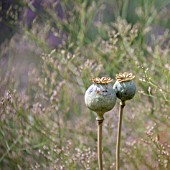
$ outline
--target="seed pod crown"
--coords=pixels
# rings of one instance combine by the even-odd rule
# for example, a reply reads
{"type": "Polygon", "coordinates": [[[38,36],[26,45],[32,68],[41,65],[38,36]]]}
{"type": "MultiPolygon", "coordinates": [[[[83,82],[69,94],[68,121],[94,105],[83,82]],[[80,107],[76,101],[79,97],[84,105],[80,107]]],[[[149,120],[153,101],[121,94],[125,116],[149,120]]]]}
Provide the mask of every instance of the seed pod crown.
{"type": "Polygon", "coordinates": [[[107,84],[113,81],[114,80],[109,77],[101,77],[103,78],[96,77],[98,78],[93,78],[90,80],[94,83],[99,84],[107,84]]]}
{"type": "Polygon", "coordinates": [[[116,74],[116,80],[120,82],[124,82],[132,80],[136,77],[131,73],[123,72],[125,73],[122,73],[116,74]]]}

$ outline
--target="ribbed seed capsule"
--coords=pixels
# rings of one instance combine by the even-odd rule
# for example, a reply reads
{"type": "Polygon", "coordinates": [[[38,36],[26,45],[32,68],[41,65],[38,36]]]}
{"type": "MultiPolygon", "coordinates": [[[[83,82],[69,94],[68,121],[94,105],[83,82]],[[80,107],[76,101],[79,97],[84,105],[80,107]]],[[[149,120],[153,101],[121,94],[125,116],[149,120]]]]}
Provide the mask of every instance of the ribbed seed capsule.
{"type": "Polygon", "coordinates": [[[116,102],[116,94],[112,87],[109,83],[113,81],[112,80],[111,78],[101,77],[103,78],[99,78],[91,79],[91,80],[93,83],[87,90],[85,94],[85,103],[88,108],[93,111],[97,113],[98,115],[98,119],[103,119],[103,117],[104,113],[112,109],[114,106],[116,102]]]}
{"type": "Polygon", "coordinates": [[[123,72],[125,73],[120,73],[116,75],[116,78],[117,80],[114,85],[113,87],[114,91],[115,89],[116,95],[121,101],[124,101],[129,100],[133,98],[136,92],[136,88],[135,84],[133,80],[136,77],[131,73],[123,72]]]}

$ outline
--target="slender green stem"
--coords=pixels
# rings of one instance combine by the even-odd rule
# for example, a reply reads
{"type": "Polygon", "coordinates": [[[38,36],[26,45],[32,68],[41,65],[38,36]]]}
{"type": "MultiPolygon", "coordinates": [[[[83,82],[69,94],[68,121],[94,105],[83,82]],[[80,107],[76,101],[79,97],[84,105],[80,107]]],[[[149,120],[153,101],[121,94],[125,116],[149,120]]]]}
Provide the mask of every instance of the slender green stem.
{"type": "Polygon", "coordinates": [[[120,148],[121,134],[122,119],[123,113],[123,109],[125,105],[125,102],[121,101],[120,103],[119,114],[118,129],[117,138],[116,153],[116,170],[119,170],[120,166],[120,148]]]}
{"type": "Polygon", "coordinates": [[[18,143],[22,136],[21,135],[19,136],[18,137],[14,142],[7,150],[2,156],[0,159],[0,163],[4,158],[5,156],[9,154],[9,153],[17,143],[18,143]]]}
{"type": "Polygon", "coordinates": [[[118,0],[117,2],[118,4],[119,16],[122,17],[123,4],[123,1],[122,0],[118,0]]]}
{"type": "Polygon", "coordinates": [[[99,170],[103,170],[102,155],[102,124],[104,119],[100,120],[97,120],[98,124],[98,160],[99,170]]]}

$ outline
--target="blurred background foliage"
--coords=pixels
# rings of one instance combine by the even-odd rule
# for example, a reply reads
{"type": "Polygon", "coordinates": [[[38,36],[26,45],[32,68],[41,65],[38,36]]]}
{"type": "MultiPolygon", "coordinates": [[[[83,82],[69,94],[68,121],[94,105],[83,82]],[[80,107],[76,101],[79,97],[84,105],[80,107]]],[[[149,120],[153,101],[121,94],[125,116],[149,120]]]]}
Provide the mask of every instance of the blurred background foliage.
{"type": "MultiPolygon", "coordinates": [[[[71,0],[0,0],[0,113],[0,169],[5,170],[37,169],[76,170],[82,169],[91,170],[97,170],[96,142],[97,142],[95,114],[86,108],[84,101],[84,92],[91,83],[88,79],[98,76],[109,76],[114,78],[117,73],[127,71],[136,75],[137,94],[132,101],[127,102],[124,115],[121,148],[121,169],[134,170],[168,170],[170,166],[170,69],[170,36],[169,32],[170,26],[170,0],[164,0],[71,0]]],[[[115,151],[119,100],[114,109],[106,114],[103,129],[103,153],[105,169],[115,169],[115,151]]]]}

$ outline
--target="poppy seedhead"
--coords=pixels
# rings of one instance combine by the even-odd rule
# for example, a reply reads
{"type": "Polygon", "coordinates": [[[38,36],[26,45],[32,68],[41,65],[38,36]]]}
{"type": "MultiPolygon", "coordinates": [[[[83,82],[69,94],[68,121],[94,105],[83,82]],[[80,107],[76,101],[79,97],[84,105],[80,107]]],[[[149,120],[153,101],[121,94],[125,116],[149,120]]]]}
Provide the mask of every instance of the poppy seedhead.
{"type": "Polygon", "coordinates": [[[116,92],[116,96],[122,101],[124,101],[129,100],[133,98],[136,92],[136,88],[135,84],[133,80],[136,77],[131,73],[123,72],[125,73],[120,73],[116,75],[116,80],[117,80],[113,86],[113,88],[115,91],[116,92]]]}

